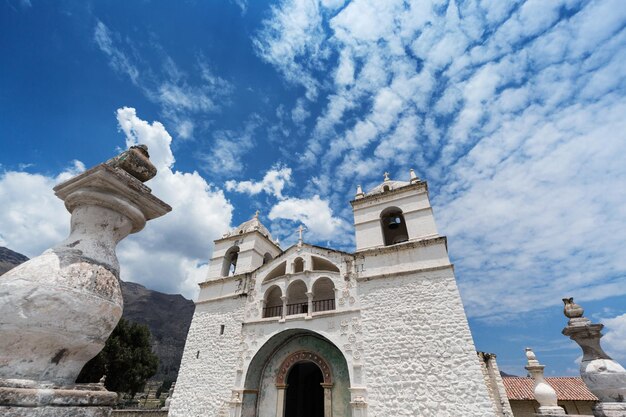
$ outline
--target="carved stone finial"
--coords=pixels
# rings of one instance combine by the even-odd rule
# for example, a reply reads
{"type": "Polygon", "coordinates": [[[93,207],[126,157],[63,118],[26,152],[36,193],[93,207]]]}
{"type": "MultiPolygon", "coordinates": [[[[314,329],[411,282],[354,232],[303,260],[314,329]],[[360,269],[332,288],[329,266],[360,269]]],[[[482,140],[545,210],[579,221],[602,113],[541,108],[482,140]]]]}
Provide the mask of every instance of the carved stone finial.
{"type": "Polygon", "coordinates": [[[419,181],[419,179],[415,173],[416,172],[412,169],[410,169],[410,183],[414,183],[419,181]]]}
{"type": "Polygon", "coordinates": [[[156,174],[157,170],[149,159],[148,147],[143,144],[138,144],[140,145],[132,146],[127,150],[105,162],[107,165],[119,168],[125,171],[142,182],[145,182],[153,178],[156,174]]]}
{"type": "Polygon", "coordinates": [[[582,317],[584,313],[584,309],[579,305],[575,303],[573,297],[568,298],[563,298],[564,306],[564,315],[570,319],[582,317]]]}
{"type": "Polygon", "coordinates": [[[529,363],[531,362],[529,361],[537,361],[536,355],[535,354],[532,349],[533,348],[528,347],[526,349],[525,347],[526,356],[529,363]]]}
{"type": "Polygon", "coordinates": [[[544,370],[545,366],[539,363],[534,352],[530,347],[525,348],[525,352],[527,359],[527,365],[525,368],[533,379],[534,383],[533,393],[535,398],[540,405],[538,415],[564,415],[566,414],[563,408],[557,405],[557,395],[555,391],[547,382],[544,377],[544,370]]]}
{"type": "Polygon", "coordinates": [[[258,219],[260,212],[259,210],[256,210],[254,217],[256,219],[258,219]]]}
{"type": "Polygon", "coordinates": [[[364,193],[362,189],[361,185],[357,185],[356,199],[357,198],[362,198],[364,195],[364,193]]]}
{"type": "Polygon", "coordinates": [[[384,181],[390,181],[389,173],[387,172],[385,172],[384,175],[384,181]]]}

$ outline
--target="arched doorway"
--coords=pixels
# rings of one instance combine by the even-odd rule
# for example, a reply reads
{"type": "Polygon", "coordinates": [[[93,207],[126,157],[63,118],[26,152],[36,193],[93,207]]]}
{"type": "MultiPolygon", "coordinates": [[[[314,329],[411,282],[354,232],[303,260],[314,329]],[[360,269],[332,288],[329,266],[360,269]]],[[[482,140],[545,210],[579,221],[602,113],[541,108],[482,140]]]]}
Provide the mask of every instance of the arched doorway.
{"type": "MultiPolygon", "coordinates": [[[[322,386],[318,381],[317,386],[321,386],[324,396],[322,404],[328,405],[321,417],[351,417],[350,394],[350,379],[348,367],[344,355],[334,344],[320,334],[305,329],[288,329],[274,335],[259,348],[247,367],[245,375],[241,417],[289,417],[293,414],[286,414],[287,395],[292,396],[287,391],[290,384],[289,378],[292,369],[304,369],[296,372],[308,372],[300,364],[310,363],[321,371],[323,378],[322,386]]],[[[302,381],[296,379],[296,388],[302,381]]],[[[310,382],[303,385],[308,386],[314,383],[310,382]]],[[[319,403],[319,387],[318,392],[317,400],[319,403]]]]}
{"type": "Polygon", "coordinates": [[[321,371],[317,365],[311,362],[301,362],[294,365],[290,371],[287,380],[287,385],[285,405],[285,417],[324,417],[324,392],[321,384],[323,383],[323,376],[321,371]]]}

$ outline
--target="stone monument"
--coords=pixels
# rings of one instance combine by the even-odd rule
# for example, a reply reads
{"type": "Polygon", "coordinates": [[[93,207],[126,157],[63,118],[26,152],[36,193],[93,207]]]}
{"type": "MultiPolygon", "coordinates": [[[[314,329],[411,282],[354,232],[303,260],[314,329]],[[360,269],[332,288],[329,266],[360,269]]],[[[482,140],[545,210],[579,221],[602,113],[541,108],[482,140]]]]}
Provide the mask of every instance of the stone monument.
{"type": "Polygon", "coordinates": [[[75,380],[85,363],[99,353],[122,315],[123,303],[119,280],[119,265],[115,250],[117,244],[129,234],[139,232],[148,221],[166,214],[172,208],[153,195],[143,183],[156,175],[156,170],[149,160],[147,147],[139,145],[55,187],[55,194],[62,199],[71,215],[71,232],[66,240],[0,277],[0,415],[7,417],[30,416],[45,417],[54,416],[101,417],[109,415],[118,395],[106,390],[103,384],[76,384],[75,380]]]}
{"type": "Polygon", "coordinates": [[[555,391],[544,379],[544,371],[545,365],[540,364],[531,348],[526,348],[525,350],[528,364],[525,368],[530,374],[534,381],[534,394],[535,398],[540,405],[538,415],[548,415],[552,416],[557,415],[566,415],[565,410],[557,404],[557,395],[555,391]]]}
{"type": "Polygon", "coordinates": [[[599,417],[626,417],[626,370],[603,351],[600,342],[602,336],[601,331],[604,326],[599,323],[593,323],[583,316],[584,310],[579,305],[575,304],[573,298],[564,298],[564,313],[569,319],[568,324],[561,332],[577,343],[583,349],[583,356],[580,366],[581,377],[591,392],[598,397],[600,401],[594,408],[594,416],[599,417]]]}

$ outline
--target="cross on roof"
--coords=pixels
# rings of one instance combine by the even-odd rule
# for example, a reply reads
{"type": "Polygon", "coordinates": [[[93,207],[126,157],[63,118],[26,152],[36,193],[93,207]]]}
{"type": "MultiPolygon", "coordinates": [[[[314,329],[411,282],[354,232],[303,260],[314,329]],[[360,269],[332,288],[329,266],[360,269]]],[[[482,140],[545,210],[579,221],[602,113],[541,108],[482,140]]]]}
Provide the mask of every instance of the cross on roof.
{"type": "Polygon", "coordinates": [[[299,245],[301,245],[303,241],[303,233],[306,229],[302,226],[304,225],[300,225],[298,229],[297,230],[299,234],[299,245]]]}
{"type": "Polygon", "coordinates": [[[254,217],[255,218],[257,218],[258,219],[260,212],[259,210],[256,210],[254,217]]]}
{"type": "Polygon", "coordinates": [[[390,179],[389,177],[389,173],[387,172],[385,172],[384,175],[384,181],[389,181],[390,179]]]}

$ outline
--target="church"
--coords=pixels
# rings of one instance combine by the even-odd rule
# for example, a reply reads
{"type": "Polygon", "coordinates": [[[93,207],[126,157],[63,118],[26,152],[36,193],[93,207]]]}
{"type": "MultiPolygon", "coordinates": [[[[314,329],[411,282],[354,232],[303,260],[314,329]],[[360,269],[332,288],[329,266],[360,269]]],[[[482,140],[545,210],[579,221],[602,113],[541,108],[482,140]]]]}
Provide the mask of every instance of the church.
{"type": "Polygon", "coordinates": [[[448,255],[446,238],[438,233],[429,199],[427,183],[418,179],[412,169],[406,181],[394,181],[386,174],[383,182],[366,193],[359,187],[353,202],[356,251],[351,253],[304,243],[301,234],[298,243],[283,250],[256,216],[216,241],[206,281],[202,283],[169,412],[173,417],[384,417],[407,416],[438,417],[491,417],[495,416],[448,255]]]}

